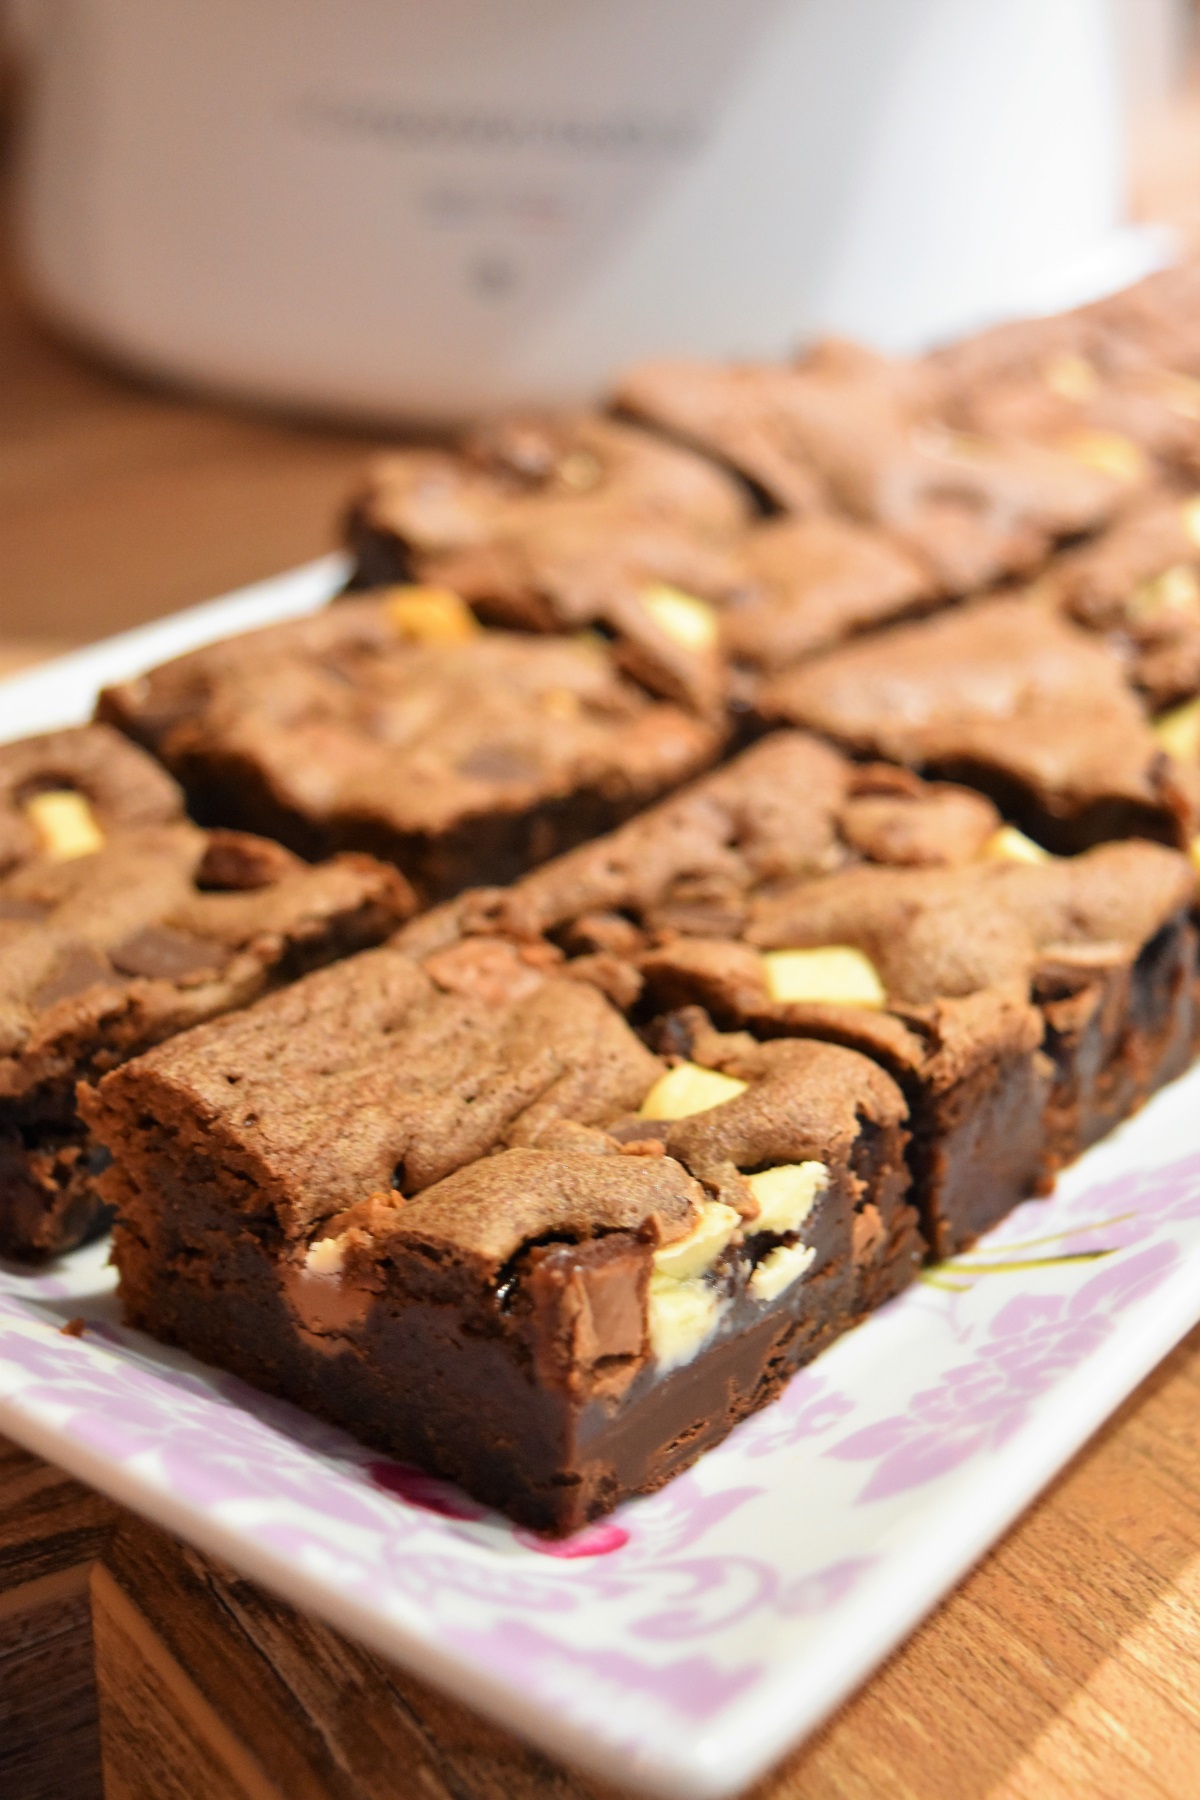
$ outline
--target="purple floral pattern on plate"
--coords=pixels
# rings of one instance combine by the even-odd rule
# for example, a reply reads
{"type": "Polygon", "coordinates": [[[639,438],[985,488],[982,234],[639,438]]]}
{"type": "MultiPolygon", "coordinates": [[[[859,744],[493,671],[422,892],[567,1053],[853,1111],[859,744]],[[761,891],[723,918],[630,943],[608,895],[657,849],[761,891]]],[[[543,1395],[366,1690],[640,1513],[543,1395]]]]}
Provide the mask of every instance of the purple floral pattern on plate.
{"type": "MultiPolygon", "coordinates": [[[[1200,1315],[1200,1070],[1069,1171],[1050,1199],[1023,1206],[971,1252],[940,1268],[798,1375],[780,1398],[668,1487],[561,1545],[536,1540],[425,1473],[384,1461],[336,1430],[120,1327],[101,1245],[35,1275],[0,1266],[0,1428],[177,1531],[218,1549],[244,1569],[610,1780],[710,1798],[742,1787],[863,1677],[923,1605],[930,1605],[1200,1315]],[[73,1315],[87,1321],[82,1339],[61,1333],[73,1315]]],[[[5,688],[12,732],[46,729],[85,714],[96,687],[228,630],[313,608],[338,584],[333,565],[307,570],[116,644],[97,647],[5,688]]]]}
{"type": "Polygon", "coordinates": [[[463,1692],[510,1691],[547,1719],[544,1742],[578,1752],[579,1733],[609,1774],[660,1765],[686,1793],[689,1744],[749,1710],[782,1668],[820,1661],[824,1632],[880,1589],[896,1556],[926,1556],[935,1592],[939,1523],[993,1458],[1014,1455],[1064,1390],[1182,1275],[1200,1291],[1200,1154],[1191,1151],[1164,1164],[1106,1176],[1102,1151],[1072,1174],[1052,1199],[1024,1207],[977,1248],[940,1269],[793,1381],[782,1397],[669,1487],[558,1545],[514,1528],[445,1482],[379,1457],[288,1405],[154,1345],[116,1324],[102,1263],[32,1277],[0,1274],[0,1422],[22,1437],[32,1422],[95,1481],[118,1469],[148,1513],[232,1532],[246,1570],[284,1588],[296,1570],[343,1622],[347,1603],[365,1633],[403,1658],[431,1646],[463,1672],[463,1692]],[[61,1333],[73,1311],[90,1321],[81,1340],[61,1333]]]}

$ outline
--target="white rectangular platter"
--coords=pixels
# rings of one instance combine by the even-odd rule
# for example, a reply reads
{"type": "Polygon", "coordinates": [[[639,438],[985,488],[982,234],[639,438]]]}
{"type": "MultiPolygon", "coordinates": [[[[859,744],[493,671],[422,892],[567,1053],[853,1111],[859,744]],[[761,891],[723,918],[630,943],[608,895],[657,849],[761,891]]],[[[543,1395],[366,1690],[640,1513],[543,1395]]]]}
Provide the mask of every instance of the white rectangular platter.
{"type": "MultiPolygon", "coordinates": [[[[963,1574],[1200,1315],[1200,1069],[1065,1174],[1051,1198],[1025,1205],[973,1251],[934,1271],[796,1378],[784,1395],[668,1488],[564,1543],[551,1546],[491,1515],[446,1485],[381,1459],[336,1431],[120,1326],[104,1245],[89,1247],[34,1275],[0,1264],[0,1430],[554,1752],[619,1785],[689,1800],[733,1794],[765,1770],[856,1686],[963,1574]],[[75,1316],[87,1321],[81,1338],[60,1331],[75,1316]]],[[[0,740],[86,718],[97,687],[219,635],[313,609],[337,587],[343,565],[332,559],[95,647],[0,685],[0,740]]]]}

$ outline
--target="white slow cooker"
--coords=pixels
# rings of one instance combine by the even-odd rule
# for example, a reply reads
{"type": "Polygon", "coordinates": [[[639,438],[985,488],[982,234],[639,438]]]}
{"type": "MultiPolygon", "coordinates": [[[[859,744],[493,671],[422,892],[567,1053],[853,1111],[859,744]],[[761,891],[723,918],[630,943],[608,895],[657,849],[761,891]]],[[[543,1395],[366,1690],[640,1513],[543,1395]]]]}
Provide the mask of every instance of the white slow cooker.
{"type": "Polygon", "coordinates": [[[20,0],[29,72],[21,219],[33,290],[63,324],[141,368],[260,398],[361,414],[445,417],[510,402],[561,402],[595,389],[619,362],[653,353],[781,354],[814,328],[834,328],[903,350],[1003,316],[1080,300],[1142,273],[1159,255],[1158,241],[1123,225],[1122,116],[1110,0],[169,0],[20,0]]]}

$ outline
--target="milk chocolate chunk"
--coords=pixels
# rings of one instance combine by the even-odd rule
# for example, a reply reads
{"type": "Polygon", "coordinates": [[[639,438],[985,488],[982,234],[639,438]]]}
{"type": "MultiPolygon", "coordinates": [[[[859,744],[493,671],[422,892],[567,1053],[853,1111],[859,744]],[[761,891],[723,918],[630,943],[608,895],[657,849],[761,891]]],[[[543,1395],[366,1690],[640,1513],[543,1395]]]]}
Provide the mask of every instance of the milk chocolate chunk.
{"type": "Polygon", "coordinates": [[[473,881],[502,879],[609,825],[698,770],[718,752],[720,731],[683,709],[657,700],[619,672],[604,644],[487,631],[463,643],[415,644],[397,631],[385,601],[362,599],[204,648],[101,695],[100,712],[153,750],[186,788],[193,811],[206,824],[269,834],[308,858],[359,849],[397,862],[427,899],[450,893],[473,881]]]}

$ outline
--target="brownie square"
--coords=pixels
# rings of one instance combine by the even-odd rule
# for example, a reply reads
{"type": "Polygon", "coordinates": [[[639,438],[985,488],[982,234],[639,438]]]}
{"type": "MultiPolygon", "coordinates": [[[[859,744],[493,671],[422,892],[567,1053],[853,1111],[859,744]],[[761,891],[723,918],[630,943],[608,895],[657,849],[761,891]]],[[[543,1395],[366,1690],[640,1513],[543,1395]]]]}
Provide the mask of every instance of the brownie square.
{"type": "Polygon", "coordinates": [[[920,559],[947,595],[963,595],[1003,576],[1035,568],[1056,541],[1099,526],[1144,478],[1143,472],[1094,466],[1094,458],[1030,443],[955,432],[937,412],[937,384],[922,366],[889,361],[857,346],[831,340],[792,366],[654,363],[627,371],[617,384],[616,402],[633,415],[675,433],[742,472],[774,507],[798,514],[835,508],[886,531],[920,559]]]}
{"type": "MultiPolygon", "coordinates": [[[[345,856],[311,868],[278,845],[232,832],[204,832],[189,822],[118,825],[111,795],[98,788],[97,814],[112,830],[92,851],[36,855],[0,877],[0,1252],[34,1259],[66,1251],[103,1228],[109,1216],[95,1185],[107,1157],[90,1140],[75,1108],[76,1081],[97,1076],[153,1044],[254,998],[320,963],[388,936],[413,909],[413,896],[397,872],[361,856],[345,856]]],[[[151,768],[145,791],[162,799],[166,778],[151,768]]],[[[143,754],[126,744],[123,757],[143,763],[143,754]]],[[[68,765],[57,760],[56,780],[68,765]]]]}
{"type": "Polygon", "coordinates": [[[261,832],[312,858],[357,849],[397,862],[427,900],[476,882],[502,880],[610,825],[706,766],[721,745],[719,728],[674,705],[656,700],[620,673],[604,643],[480,631],[458,643],[422,643],[405,637],[407,614],[383,600],[360,599],[202,649],[101,694],[99,713],[153,751],[182,784],[200,821],[261,832]]]}
{"type": "Polygon", "coordinates": [[[357,563],[352,588],[413,582],[459,594],[485,622],[515,630],[560,632],[599,627],[612,636],[619,660],[657,693],[710,711],[721,700],[721,664],[716,652],[716,614],[743,580],[735,545],[753,510],[741,483],[703,458],[628,425],[587,414],[502,420],[469,436],[457,452],[414,449],[392,453],[375,461],[349,515],[347,535],[357,563]]]}
{"type": "Polygon", "coordinates": [[[754,701],[764,723],[803,726],[821,733],[854,755],[883,758],[982,789],[1025,832],[1049,850],[1071,853],[1111,838],[1138,835],[1183,847],[1194,829],[1196,785],[1193,773],[1165,754],[1128,682],[1116,649],[1068,621],[1036,597],[1000,597],[916,622],[837,649],[762,681],[754,701]]]}
{"type": "Polygon", "coordinates": [[[780,1389],[790,1372],[914,1274],[920,1246],[906,1195],[904,1100],[871,1061],[830,1045],[696,1034],[695,1060],[666,1068],[601,995],[509,947],[487,991],[457,992],[392,948],[370,952],[122,1067],[82,1095],[85,1114],[114,1159],[104,1185],[120,1214],[114,1245],[129,1320],[345,1426],[366,1442],[449,1477],[526,1525],[561,1533],[670,1478],[780,1389]]]}

